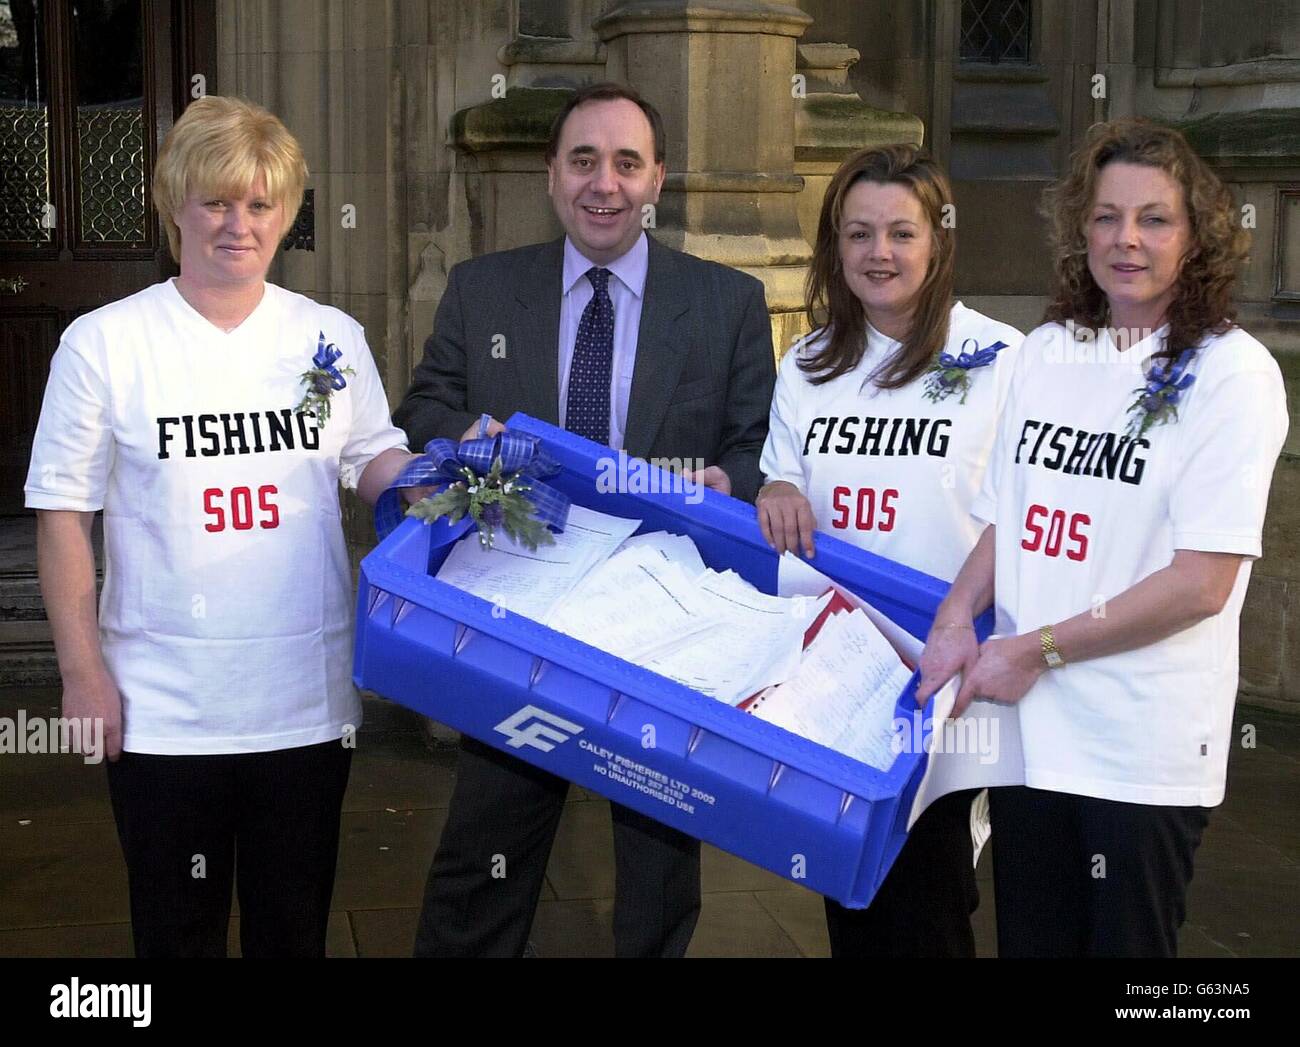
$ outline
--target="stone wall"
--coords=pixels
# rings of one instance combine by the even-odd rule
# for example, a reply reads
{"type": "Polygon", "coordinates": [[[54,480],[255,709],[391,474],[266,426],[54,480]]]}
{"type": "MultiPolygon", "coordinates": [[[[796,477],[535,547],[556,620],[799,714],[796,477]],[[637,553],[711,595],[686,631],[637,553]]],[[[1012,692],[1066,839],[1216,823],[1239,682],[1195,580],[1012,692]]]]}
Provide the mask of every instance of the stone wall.
{"type": "Polygon", "coordinates": [[[1274,473],[1262,560],[1255,564],[1242,621],[1242,688],[1254,701],[1295,707],[1300,701],[1300,271],[1295,259],[1300,245],[1300,27],[1300,4],[1245,0],[1231,4],[1191,0],[1160,0],[1152,3],[1112,2],[1104,69],[1124,88],[1112,97],[1109,114],[1144,114],[1178,126],[1230,187],[1252,233],[1251,257],[1238,289],[1241,325],[1271,349],[1286,377],[1291,418],[1290,434],[1274,473]]]}
{"type": "MultiPolygon", "coordinates": [[[[669,137],[669,177],[655,233],[668,243],[750,270],[766,283],[778,349],[803,330],[800,293],[822,191],[842,156],[866,144],[922,140],[951,171],[958,204],[958,291],[967,303],[1027,330],[1042,316],[1048,264],[1038,201],[1092,121],[1137,112],[1178,124],[1254,211],[1255,245],[1242,288],[1242,323],[1274,351],[1287,377],[1294,424],[1274,481],[1263,560],[1257,564],[1243,623],[1243,688],[1258,701],[1300,703],[1300,262],[1300,168],[1300,4],[1251,1],[1226,5],[1190,0],[1033,0],[1030,60],[995,65],[961,61],[959,0],[803,0],[799,3],[584,0],[365,0],[219,0],[218,92],[242,94],[275,109],[304,143],[315,193],[315,251],[289,251],[278,262],[272,278],[350,311],[364,324],[392,402],[401,398],[452,266],[466,257],[559,235],[546,195],[542,143],[564,89],[600,79],[621,79],[639,88],[665,112],[669,137]]],[[[350,533],[367,533],[359,514],[350,533]]]]}
{"type": "MultiPolygon", "coordinates": [[[[311,171],[309,187],[315,190],[315,251],[286,251],[271,277],[349,311],[363,324],[393,402],[400,398],[452,263],[472,255],[476,233],[481,236],[478,208],[448,140],[448,127],[455,111],[489,96],[495,75],[506,73],[497,53],[510,37],[510,5],[420,0],[370,0],[360,4],[327,0],[220,0],[217,91],[250,97],[274,110],[301,140],[311,171]]],[[[521,198],[518,225],[527,226],[534,212],[521,198]]],[[[540,222],[523,235],[551,231],[540,222]]]]}
{"type": "Polygon", "coordinates": [[[1140,114],[1178,125],[1230,186],[1240,206],[1253,208],[1253,248],[1239,290],[1241,324],[1272,350],[1287,380],[1292,430],[1275,471],[1262,560],[1254,566],[1242,627],[1242,688],[1251,700],[1294,707],[1300,694],[1300,192],[1300,4],[1256,1],[1228,4],[1199,0],[1084,0],[1078,3],[1034,2],[1029,62],[994,66],[963,62],[957,54],[961,5],[953,0],[922,0],[901,4],[883,0],[802,0],[814,20],[804,37],[808,44],[835,41],[856,49],[862,57],[847,70],[847,85],[866,102],[916,113],[925,123],[927,147],[949,167],[958,204],[958,292],[966,303],[1028,331],[1042,319],[1048,271],[1044,225],[1036,210],[1042,189],[1064,170],[1071,152],[1093,121],[1140,114]]]}

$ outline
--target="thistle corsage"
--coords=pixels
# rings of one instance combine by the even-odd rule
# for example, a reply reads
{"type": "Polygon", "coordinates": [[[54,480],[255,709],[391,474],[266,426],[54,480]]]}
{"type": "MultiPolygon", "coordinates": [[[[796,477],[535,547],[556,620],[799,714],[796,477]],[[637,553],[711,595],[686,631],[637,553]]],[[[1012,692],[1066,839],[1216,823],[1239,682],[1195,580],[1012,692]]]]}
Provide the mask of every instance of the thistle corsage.
{"type": "Polygon", "coordinates": [[[932,402],[939,402],[956,392],[961,392],[959,404],[964,404],[969,391],[972,371],[993,364],[999,351],[1007,347],[1007,343],[997,341],[982,349],[975,339],[967,339],[962,342],[962,352],[955,357],[947,352],[942,352],[927,373],[925,397],[932,402]],[[967,346],[974,346],[971,352],[966,351],[967,346]]]}
{"type": "Polygon", "coordinates": [[[1126,413],[1134,416],[1129,420],[1128,434],[1134,439],[1140,439],[1153,427],[1177,420],[1177,409],[1182,395],[1195,381],[1195,375],[1186,372],[1197,350],[1193,347],[1185,349],[1172,361],[1168,359],[1154,361],[1147,375],[1146,384],[1134,390],[1135,400],[1126,413]]]}
{"type": "Polygon", "coordinates": [[[402,521],[400,490],[412,487],[439,486],[443,489],[407,508],[405,513],[429,523],[442,519],[453,526],[468,516],[476,527],[482,548],[492,549],[499,529],[516,542],[534,552],[541,545],[555,544],[549,529],[563,530],[569,511],[570,499],[540,480],[559,471],[559,464],[541,448],[538,438],[507,430],[492,437],[486,436],[486,416],[480,425],[480,436],[457,444],[449,439],[435,439],[426,446],[426,454],[410,464],[376,503],[376,529],[382,539],[402,521]]]}
{"type": "Polygon", "coordinates": [[[312,359],[312,368],[302,374],[299,380],[308,387],[302,399],[296,409],[297,413],[309,413],[315,416],[318,428],[323,428],[330,415],[331,408],[330,399],[334,392],[346,387],[346,376],[355,376],[355,371],[350,366],[339,369],[334,366],[343,354],[334,344],[325,342],[325,333],[320,331],[317,350],[312,359]]]}
{"type": "Polygon", "coordinates": [[[468,513],[476,525],[481,546],[486,549],[493,548],[496,531],[501,528],[516,542],[534,552],[541,545],[555,544],[545,523],[533,516],[533,505],[525,496],[533,487],[519,472],[504,472],[503,459],[498,454],[486,474],[478,474],[468,466],[460,466],[462,478],[450,484],[442,491],[411,506],[406,514],[431,522],[446,517],[449,524],[454,524],[468,513]]]}

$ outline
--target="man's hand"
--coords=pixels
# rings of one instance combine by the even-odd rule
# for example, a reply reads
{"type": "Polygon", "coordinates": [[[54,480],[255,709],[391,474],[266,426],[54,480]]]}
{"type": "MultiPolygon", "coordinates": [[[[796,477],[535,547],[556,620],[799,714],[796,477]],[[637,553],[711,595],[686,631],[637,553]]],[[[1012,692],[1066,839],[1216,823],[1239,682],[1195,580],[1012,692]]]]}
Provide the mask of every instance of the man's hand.
{"type": "MultiPolygon", "coordinates": [[[[119,691],[106,672],[100,672],[85,680],[65,679],[62,701],[62,715],[67,718],[102,720],[104,752],[110,762],[116,762],[120,758],[122,743],[122,704],[119,691]]],[[[86,740],[83,735],[82,746],[84,755],[95,755],[85,751],[86,740]]]]}
{"type": "MultiPolygon", "coordinates": [[[[458,442],[463,442],[480,437],[480,424],[477,420],[467,429],[458,442]]],[[[486,436],[492,437],[505,430],[504,424],[493,418],[489,418],[486,436]]]]}
{"type": "Polygon", "coordinates": [[[683,475],[688,482],[699,483],[707,488],[724,495],[730,496],[732,488],[730,478],[724,470],[717,466],[709,466],[701,470],[684,470],[683,475]]]}
{"type": "Polygon", "coordinates": [[[1021,700],[1047,668],[1041,653],[1041,645],[1036,632],[1016,636],[990,639],[980,646],[978,659],[973,670],[964,675],[963,684],[958,694],[952,715],[959,716],[976,697],[1007,704],[1013,704],[1021,700]]]}
{"type": "Polygon", "coordinates": [[[801,546],[805,557],[811,559],[815,554],[813,535],[816,528],[816,521],[809,500],[794,484],[784,481],[775,481],[764,486],[759,492],[756,504],[758,522],[764,538],[779,555],[788,550],[797,553],[801,546]]]}

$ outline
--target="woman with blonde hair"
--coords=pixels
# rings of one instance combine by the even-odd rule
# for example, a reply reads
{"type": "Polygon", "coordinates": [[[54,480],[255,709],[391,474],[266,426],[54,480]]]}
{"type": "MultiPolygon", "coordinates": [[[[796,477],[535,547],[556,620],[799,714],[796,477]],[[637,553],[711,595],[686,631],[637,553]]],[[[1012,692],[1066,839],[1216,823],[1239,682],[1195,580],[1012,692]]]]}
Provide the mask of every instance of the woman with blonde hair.
{"type": "MultiPolygon", "coordinates": [[[[761,465],[766,482],[756,502],[760,528],[774,549],[815,556],[815,527],[900,563],[950,581],[979,536],[969,511],[987,460],[1021,334],[953,300],[955,244],[952,193],[940,168],[909,145],[860,151],[840,165],[824,196],[806,296],[811,335],[791,348],[781,363],[761,465]]],[[[978,904],[973,865],[972,790],[964,787],[956,763],[948,762],[948,789],[938,788],[869,908],[856,911],[825,901],[832,952],[835,957],[974,956],[970,915],[978,904]]]]}
{"type": "Polygon", "coordinates": [[[52,363],[26,487],[28,506],[38,510],[38,569],[62,675],[64,715],[101,719],[105,726],[109,790],[128,872],[134,942],[137,956],[225,955],[232,885],[238,879],[243,955],[323,955],[338,843],[339,815],[361,711],[351,680],[351,573],[340,522],[339,481],[372,503],[410,458],[396,428],[360,325],[342,312],[265,282],[267,270],[301,202],[307,171],[300,147],[278,118],[253,104],[211,96],[192,102],[162,143],[152,191],[180,275],[80,317],[66,329],[52,363]],[[97,616],[91,525],[98,510],[104,513],[105,581],[97,616]]]}
{"type": "Polygon", "coordinates": [[[1055,283],[1045,323],[1026,338],[975,514],[987,524],[938,614],[922,660],[922,699],[961,670],[957,708],[978,697],[1015,708],[1024,758],[1020,784],[991,790],[999,956],[1174,956],[1195,854],[1211,808],[1223,800],[1237,679],[1239,621],[1252,561],[1259,556],[1271,473],[1289,425],[1281,372],[1267,349],[1235,324],[1230,292],[1248,242],[1229,192],[1176,131],[1131,118],[1095,126],[1047,201],[1055,248],[1055,283]],[[991,603],[996,609],[998,636],[978,646],[968,625],[991,603]]]}

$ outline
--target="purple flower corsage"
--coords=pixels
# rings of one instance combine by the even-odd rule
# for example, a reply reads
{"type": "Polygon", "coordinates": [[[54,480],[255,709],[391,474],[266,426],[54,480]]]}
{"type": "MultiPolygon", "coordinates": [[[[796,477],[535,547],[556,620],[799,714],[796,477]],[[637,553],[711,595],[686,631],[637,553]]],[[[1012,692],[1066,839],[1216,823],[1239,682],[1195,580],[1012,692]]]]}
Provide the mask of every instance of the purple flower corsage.
{"type": "Polygon", "coordinates": [[[972,370],[993,364],[999,351],[1007,347],[1007,343],[997,341],[981,349],[975,339],[965,339],[962,344],[962,352],[956,357],[946,352],[941,353],[927,374],[925,396],[932,402],[940,402],[959,390],[961,395],[959,403],[964,404],[970,385],[972,370]],[[973,351],[967,352],[967,346],[974,346],[973,351]]]}
{"type": "Polygon", "coordinates": [[[1141,438],[1153,427],[1177,420],[1177,408],[1182,395],[1195,381],[1195,375],[1186,372],[1196,352],[1194,347],[1183,350],[1175,360],[1156,360],[1148,371],[1146,384],[1134,391],[1136,399],[1126,412],[1134,417],[1130,419],[1128,433],[1134,439],[1141,438]]]}
{"type": "Polygon", "coordinates": [[[343,353],[332,343],[326,343],[324,331],[319,333],[317,350],[312,359],[312,368],[302,374],[299,379],[307,388],[302,400],[296,408],[297,413],[309,413],[315,416],[318,428],[323,428],[330,415],[331,408],[330,399],[334,392],[347,387],[345,376],[355,376],[355,371],[350,366],[338,369],[335,365],[343,353]]]}

